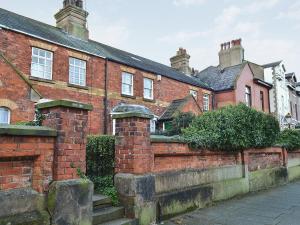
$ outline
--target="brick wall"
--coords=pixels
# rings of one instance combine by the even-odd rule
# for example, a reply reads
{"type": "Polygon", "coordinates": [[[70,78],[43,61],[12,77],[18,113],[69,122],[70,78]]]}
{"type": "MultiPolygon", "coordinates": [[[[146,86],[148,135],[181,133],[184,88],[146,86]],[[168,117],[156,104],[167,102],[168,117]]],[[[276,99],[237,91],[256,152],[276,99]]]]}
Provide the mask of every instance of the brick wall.
{"type": "MultiPolygon", "coordinates": [[[[2,29],[0,32],[0,49],[25,76],[31,79],[30,81],[41,94],[44,98],[53,99],[68,99],[91,104],[94,106],[94,110],[89,113],[89,121],[88,123],[89,133],[98,134],[104,132],[104,94],[105,61],[104,59],[81,53],[62,47],[32,38],[24,35],[2,29]],[[30,77],[31,57],[31,48],[32,46],[48,50],[54,52],[53,65],[53,81],[32,80],[30,77]],[[83,88],[75,87],[68,84],[69,75],[68,60],[69,57],[79,58],[87,61],[87,87],[83,88]]],[[[206,92],[210,94],[210,92],[194,86],[163,77],[161,81],[157,81],[157,74],[153,74],[112,62],[108,62],[108,112],[120,102],[140,104],[147,106],[157,115],[161,115],[164,110],[174,99],[178,99],[186,97],[191,89],[198,91],[198,103],[202,106],[203,93],[206,92]],[[134,98],[126,98],[121,95],[121,75],[122,71],[129,72],[134,74],[134,98]],[[145,101],[143,98],[143,77],[147,77],[154,80],[154,101],[145,101]]],[[[0,94],[12,102],[16,107],[11,108],[12,112],[12,123],[20,121],[27,121],[33,119],[33,102],[30,101],[29,88],[9,67],[2,62],[0,71],[0,94]],[[21,90],[16,94],[15,89],[21,90]],[[1,93],[9,93],[2,95],[1,93]]],[[[112,125],[110,115],[107,116],[108,126],[108,132],[111,132],[112,125]]]]}
{"type": "Polygon", "coordinates": [[[187,144],[177,143],[165,143],[162,142],[158,143],[152,143],[151,147],[153,150],[155,158],[154,161],[154,172],[160,172],[173,171],[187,169],[203,169],[219,167],[223,166],[236,165],[241,164],[241,154],[239,153],[234,154],[232,153],[212,152],[199,150],[200,151],[191,150],[187,144]]]}
{"type": "Polygon", "coordinates": [[[43,192],[47,190],[49,184],[53,179],[52,175],[54,147],[55,137],[23,136],[0,136],[0,189],[3,190],[27,187],[31,187],[39,192],[43,192]]]}

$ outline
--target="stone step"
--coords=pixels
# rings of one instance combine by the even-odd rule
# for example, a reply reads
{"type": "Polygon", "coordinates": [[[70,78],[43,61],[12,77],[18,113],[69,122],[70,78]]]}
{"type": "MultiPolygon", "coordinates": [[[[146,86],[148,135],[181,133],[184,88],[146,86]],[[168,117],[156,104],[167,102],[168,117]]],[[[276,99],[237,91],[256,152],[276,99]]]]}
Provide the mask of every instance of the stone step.
{"type": "Polygon", "coordinates": [[[95,211],[94,210],[93,217],[93,225],[98,225],[107,222],[123,218],[124,216],[124,208],[122,207],[110,207],[106,208],[102,208],[95,211]]]}
{"type": "Polygon", "coordinates": [[[104,223],[98,225],[136,225],[138,224],[136,220],[132,219],[131,219],[121,218],[123,219],[119,219],[108,222],[104,222],[104,223]]]}
{"type": "Polygon", "coordinates": [[[93,205],[94,211],[101,208],[107,208],[112,205],[112,202],[110,198],[106,196],[98,194],[97,195],[93,195],[93,205]]]}

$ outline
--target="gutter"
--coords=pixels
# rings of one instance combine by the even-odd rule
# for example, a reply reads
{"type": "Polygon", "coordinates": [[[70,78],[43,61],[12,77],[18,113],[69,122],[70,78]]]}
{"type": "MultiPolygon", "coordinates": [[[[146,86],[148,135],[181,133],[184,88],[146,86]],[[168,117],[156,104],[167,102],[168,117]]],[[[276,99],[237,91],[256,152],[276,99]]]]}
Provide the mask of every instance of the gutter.
{"type": "Polygon", "coordinates": [[[104,106],[104,110],[103,114],[104,118],[104,122],[103,133],[106,134],[108,133],[108,129],[107,125],[108,121],[108,112],[107,114],[108,108],[108,59],[105,59],[105,78],[104,83],[105,87],[104,106]]]}

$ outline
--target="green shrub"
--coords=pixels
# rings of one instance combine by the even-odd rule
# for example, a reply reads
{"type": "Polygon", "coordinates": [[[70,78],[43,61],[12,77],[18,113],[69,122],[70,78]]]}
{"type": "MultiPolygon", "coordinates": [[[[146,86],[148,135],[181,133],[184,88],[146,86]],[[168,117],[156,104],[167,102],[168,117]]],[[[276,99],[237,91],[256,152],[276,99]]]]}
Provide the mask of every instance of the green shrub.
{"type": "Polygon", "coordinates": [[[90,178],[91,180],[94,184],[95,188],[95,192],[110,197],[114,206],[119,204],[119,202],[116,189],[114,186],[113,180],[113,176],[111,175],[112,176],[96,177],[92,177],[90,178]]]}
{"type": "Polygon", "coordinates": [[[115,150],[115,138],[112,136],[89,136],[87,140],[87,175],[89,176],[93,176],[100,177],[114,174],[114,170],[115,150]]]}
{"type": "Polygon", "coordinates": [[[277,141],[277,144],[282,146],[288,150],[289,151],[299,150],[300,148],[300,131],[298,130],[286,129],[281,132],[277,141]]]}
{"type": "Polygon", "coordinates": [[[183,139],[190,144],[192,148],[227,151],[238,151],[250,148],[261,148],[271,146],[273,145],[277,138],[280,130],[278,121],[273,116],[262,113],[250,108],[243,104],[240,104],[236,106],[230,106],[214,111],[206,113],[196,118],[189,127],[183,130],[183,139]]]}
{"type": "Polygon", "coordinates": [[[180,112],[176,114],[174,118],[170,123],[170,125],[168,129],[167,127],[166,135],[171,136],[178,135],[182,134],[182,129],[189,127],[189,126],[195,118],[195,116],[193,113],[189,112],[185,113],[180,112]]]}

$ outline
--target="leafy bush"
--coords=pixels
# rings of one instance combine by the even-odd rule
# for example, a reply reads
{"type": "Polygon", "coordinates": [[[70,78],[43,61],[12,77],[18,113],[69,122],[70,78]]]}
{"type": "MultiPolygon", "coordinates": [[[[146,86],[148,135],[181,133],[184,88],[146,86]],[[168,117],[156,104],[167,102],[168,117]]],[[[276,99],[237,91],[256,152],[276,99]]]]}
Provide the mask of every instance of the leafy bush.
{"type": "Polygon", "coordinates": [[[169,130],[168,130],[164,133],[168,136],[171,136],[178,135],[182,134],[182,129],[189,127],[189,126],[195,118],[195,116],[193,113],[189,112],[185,113],[180,112],[176,114],[172,122],[171,122],[169,130]]]}
{"type": "Polygon", "coordinates": [[[196,118],[189,127],[183,130],[183,137],[185,141],[189,143],[191,147],[211,150],[232,151],[237,151],[252,148],[261,148],[271,146],[273,145],[277,138],[280,130],[278,121],[273,116],[262,113],[250,108],[243,104],[240,104],[236,106],[228,106],[216,111],[208,112],[196,118]]]}
{"type": "Polygon", "coordinates": [[[99,177],[103,176],[112,175],[114,174],[114,170],[115,150],[115,140],[113,136],[89,136],[87,140],[87,175],[90,176],[95,176],[99,177]]]}
{"type": "Polygon", "coordinates": [[[100,193],[111,198],[113,205],[118,205],[119,203],[119,202],[116,189],[114,186],[113,180],[113,176],[105,176],[103,177],[91,177],[91,181],[93,181],[95,187],[95,191],[96,193],[100,193]]]}
{"type": "Polygon", "coordinates": [[[285,148],[289,151],[299,150],[300,148],[300,131],[298,130],[286,129],[281,132],[277,141],[277,143],[285,148]]]}
{"type": "Polygon", "coordinates": [[[115,138],[112,136],[89,136],[87,142],[87,175],[90,180],[94,182],[95,192],[108,196],[111,198],[114,205],[118,204],[117,192],[114,186],[113,179],[114,172],[115,150],[115,138]]]}

